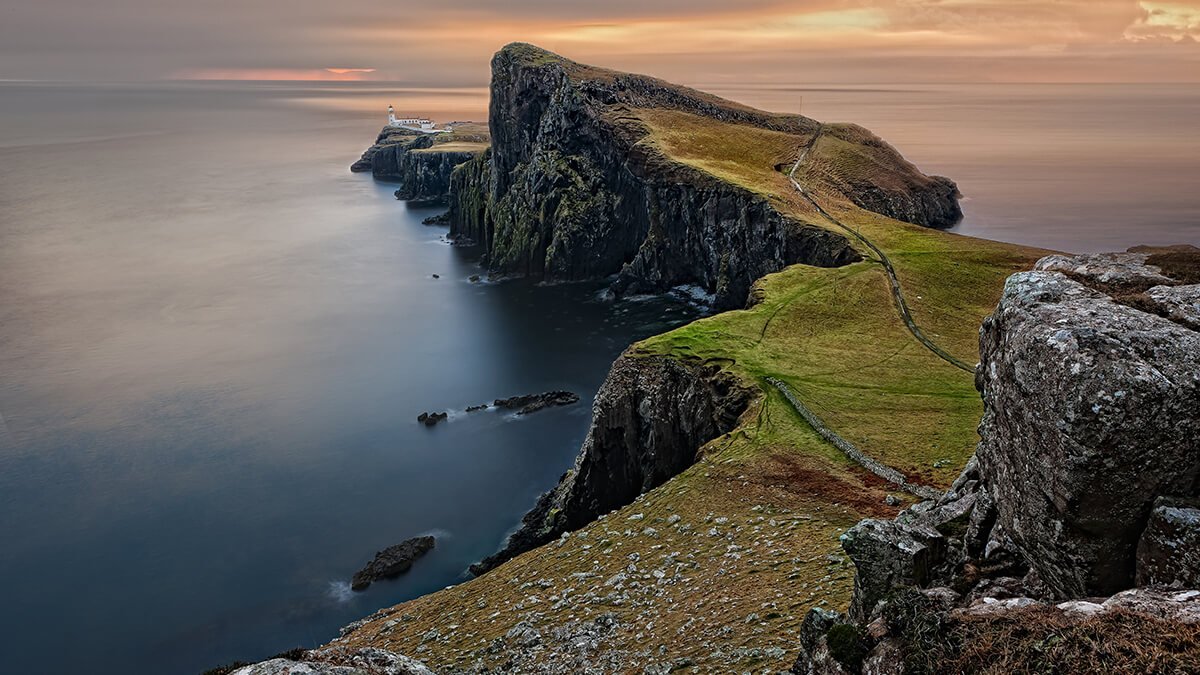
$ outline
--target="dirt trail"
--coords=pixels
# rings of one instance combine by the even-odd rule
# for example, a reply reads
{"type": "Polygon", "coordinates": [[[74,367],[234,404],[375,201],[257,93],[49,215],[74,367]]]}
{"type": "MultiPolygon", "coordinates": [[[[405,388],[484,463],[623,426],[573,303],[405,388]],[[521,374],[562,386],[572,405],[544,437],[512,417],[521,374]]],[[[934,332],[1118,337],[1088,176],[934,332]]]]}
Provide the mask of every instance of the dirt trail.
{"type": "Polygon", "coordinates": [[[883,250],[868,239],[827,212],[821,205],[795,178],[795,173],[805,160],[821,134],[819,129],[804,149],[788,174],[789,180],[801,195],[814,206],[821,215],[835,225],[853,236],[873,251],[886,271],[894,299],[902,319],[912,335],[934,354],[956,367],[968,372],[974,373],[975,367],[957,358],[930,340],[917,325],[905,300],[898,277],[890,260],[883,250]]]}

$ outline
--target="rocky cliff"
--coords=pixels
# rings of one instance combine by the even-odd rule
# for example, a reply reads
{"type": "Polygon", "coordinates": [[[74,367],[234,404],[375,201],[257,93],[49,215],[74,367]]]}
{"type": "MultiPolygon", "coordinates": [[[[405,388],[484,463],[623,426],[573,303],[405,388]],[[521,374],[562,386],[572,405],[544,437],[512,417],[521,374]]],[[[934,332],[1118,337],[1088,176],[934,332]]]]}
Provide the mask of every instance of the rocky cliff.
{"type": "MultiPolygon", "coordinates": [[[[842,236],[784,212],[779,204],[755,189],[675,159],[654,136],[645,111],[674,111],[704,123],[752,128],[794,137],[793,153],[821,132],[822,124],[800,116],[767,113],[656,79],[584,66],[527,44],[505,46],[493,59],[490,116],[492,154],[461,171],[453,181],[450,218],[452,235],[481,244],[491,273],[560,281],[616,277],[612,289],[618,293],[658,292],[682,284],[697,284],[713,294],[718,308],[741,306],[754,279],[793,263],[840,266],[860,257],[842,236]]],[[[890,180],[874,184],[866,172],[842,175],[839,162],[813,170],[830,174],[828,185],[853,191],[862,204],[892,216],[934,226],[944,226],[958,210],[952,182],[923,176],[877,138],[860,129],[855,136],[843,133],[841,143],[867,149],[890,180]]]]}
{"type": "Polygon", "coordinates": [[[755,395],[753,391],[717,366],[656,356],[640,356],[630,353],[617,359],[595,399],[591,426],[574,466],[553,489],[544,494],[498,553],[471,567],[474,574],[482,574],[517,555],[553,540],[563,533],[578,529],[606,513],[623,506],[692,465],[701,446],[733,429],[755,395]]]}
{"type": "MultiPolygon", "coordinates": [[[[944,496],[906,509],[895,520],[863,520],[841,538],[857,570],[849,616],[817,611],[809,616],[805,652],[795,672],[887,672],[910,669],[933,653],[948,662],[969,663],[988,654],[966,654],[963,640],[994,640],[980,626],[999,634],[1007,624],[1028,622],[1026,634],[1048,639],[1074,632],[1119,642],[1129,611],[1139,615],[1142,630],[1168,637],[1166,641],[1144,640],[1141,651],[1110,662],[1111,672],[1146,672],[1147,664],[1184,644],[1192,664],[1200,663],[1200,592],[1185,590],[1200,584],[1200,560],[1194,548],[1200,537],[1200,337],[1187,317],[1200,307],[1200,284],[1186,284],[1200,268],[1200,249],[1180,247],[1119,254],[1046,257],[1031,271],[1010,276],[995,312],[982,324],[977,382],[985,407],[976,457],[944,496]],[[1128,590],[1137,585],[1167,587],[1172,592],[1128,590]],[[943,635],[918,634],[932,622],[943,635]]],[[[1082,646],[1075,642],[1041,665],[1066,673],[1082,646]]],[[[1028,647],[1015,664],[1027,668],[1039,658],[1033,644],[1011,645],[1005,659],[1028,647]]]]}
{"type": "Polygon", "coordinates": [[[426,134],[402,128],[386,127],[381,131],[374,144],[363,153],[362,157],[350,167],[353,172],[371,172],[375,179],[400,183],[395,195],[400,199],[443,204],[448,198],[451,187],[451,174],[456,167],[475,158],[485,151],[488,141],[487,130],[479,125],[470,125],[461,130],[457,129],[449,134],[426,134]]]}

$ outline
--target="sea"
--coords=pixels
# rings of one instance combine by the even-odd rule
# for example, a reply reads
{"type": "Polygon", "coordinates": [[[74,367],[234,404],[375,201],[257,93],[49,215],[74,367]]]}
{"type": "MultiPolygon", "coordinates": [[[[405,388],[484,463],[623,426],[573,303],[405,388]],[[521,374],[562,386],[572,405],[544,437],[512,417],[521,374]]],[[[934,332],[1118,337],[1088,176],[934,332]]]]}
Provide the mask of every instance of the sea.
{"type": "MultiPolygon", "coordinates": [[[[591,402],[612,360],[632,342],[696,318],[704,311],[687,297],[606,300],[599,284],[542,285],[482,280],[476,252],[447,244],[445,228],[421,223],[439,209],[410,207],[392,197],[395,186],[347,170],[382,126],[386,105],[444,120],[486,120],[487,89],[412,88],[390,83],[170,82],[131,84],[0,82],[0,673],[195,673],[236,660],[253,660],[337,637],[339,627],[389,605],[465,581],[466,566],[496,549],[527,508],[569,468],[588,427],[591,402]],[[421,533],[437,536],[436,548],[403,577],[352,593],[348,579],[380,549],[421,533]],[[581,403],[521,417],[505,411],[464,412],[496,398],[559,389],[578,392],[581,403]],[[418,413],[447,410],[450,420],[431,429],[417,423],[418,413]]],[[[1068,251],[1113,251],[1140,244],[1200,243],[1200,89],[1168,85],[693,85],[752,105],[869,127],[925,171],[955,178],[964,196],[960,233],[1068,251]]]]}

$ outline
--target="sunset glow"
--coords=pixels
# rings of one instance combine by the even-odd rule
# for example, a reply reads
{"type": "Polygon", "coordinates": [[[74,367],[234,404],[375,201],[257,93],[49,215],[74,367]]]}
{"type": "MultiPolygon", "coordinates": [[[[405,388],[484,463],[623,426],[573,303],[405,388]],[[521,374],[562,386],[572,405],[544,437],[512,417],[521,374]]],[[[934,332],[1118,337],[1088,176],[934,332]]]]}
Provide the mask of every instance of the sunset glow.
{"type": "Polygon", "coordinates": [[[247,68],[245,69],[212,69],[184,70],[175,73],[171,79],[206,80],[287,81],[364,81],[376,69],[349,69],[345,68],[305,69],[295,69],[247,68]]]}
{"type": "Polygon", "coordinates": [[[584,61],[599,60],[624,69],[647,70],[652,63],[657,74],[694,81],[763,80],[830,82],[938,81],[1200,81],[1200,0],[832,0],[717,2],[711,0],[642,2],[619,0],[603,3],[524,0],[501,4],[471,0],[447,0],[434,13],[415,3],[356,0],[333,4],[315,0],[267,1],[214,14],[196,5],[163,6],[144,0],[129,0],[143,10],[121,18],[78,0],[72,12],[30,6],[8,15],[0,30],[0,78],[87,76],[125,78],[379,80],[456,86],[484,84],[487,58],[503,44],[518,40],[535,43],[584,61]]]}

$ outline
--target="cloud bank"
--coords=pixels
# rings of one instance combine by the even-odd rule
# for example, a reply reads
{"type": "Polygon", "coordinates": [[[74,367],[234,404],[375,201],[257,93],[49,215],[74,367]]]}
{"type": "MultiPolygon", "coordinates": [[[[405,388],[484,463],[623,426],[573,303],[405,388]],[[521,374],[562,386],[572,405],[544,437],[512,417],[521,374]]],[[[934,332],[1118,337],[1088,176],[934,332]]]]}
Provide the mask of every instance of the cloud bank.
{"type": "Polygon", "coordinates": [[[433,4],[403,0],[105,0],[43,0],[15,4],[0,11],[0,78],[118,80],[199,77],[291,79],[378,79],[429,85],[469,86],[487,83],[487,59],[499,46],[514,40],[530,41],[578,59],[695,82],[747,81],[838,82],[1027,82],[1200,81],[1200,0],[739,0],[735,3],[710,0],[509,0],[446,0],[433,4]]]}

